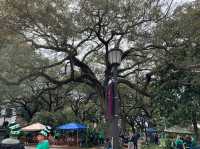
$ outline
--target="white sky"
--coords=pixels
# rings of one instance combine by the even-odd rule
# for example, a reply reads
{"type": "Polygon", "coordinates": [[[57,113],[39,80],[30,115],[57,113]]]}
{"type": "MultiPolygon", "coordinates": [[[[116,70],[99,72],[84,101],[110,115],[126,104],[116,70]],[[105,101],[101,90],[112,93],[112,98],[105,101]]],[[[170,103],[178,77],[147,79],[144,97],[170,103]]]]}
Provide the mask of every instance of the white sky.
{"type": "MultiPolygon", "coordinates": [[[[44,49],[40,51],[44,57],[50,58],[48,57],[55,58],[63,58],[63,53],[61,52],[58,53],[58,52],[53,51],[45,49],[44,49]]],[[[173,2],[172,9],[173,11],[173,8],[177,7],[177,6],[182,4],[186,2],[190,2],[195,0],[174,0],[173,2]]],[[[170,0],[163,0],[164,3],[169,3],[172,1],[170,0]]]]}
{"type": "Polygon", "coordinates": [[[180,2],[180,3],[194,1],[192,0],[175,0],[176,2],[180,2]]]}
{"type": "Polygon", "coordinates": [[[186,2],[190,2],[195,0],[174,0],[174,5],[177,5],[182,4],[186,2]]]}

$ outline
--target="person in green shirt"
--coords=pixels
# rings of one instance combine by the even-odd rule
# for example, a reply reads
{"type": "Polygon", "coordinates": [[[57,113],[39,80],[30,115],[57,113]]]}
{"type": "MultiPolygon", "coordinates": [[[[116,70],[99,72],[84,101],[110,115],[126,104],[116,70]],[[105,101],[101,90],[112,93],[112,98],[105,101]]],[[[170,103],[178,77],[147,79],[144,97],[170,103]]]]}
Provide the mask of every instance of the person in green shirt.
{"type": "Polygon", "coordinates": [[[99,144],[104,144],[104,140],[105,136],[104,138],[104,133],[102,129],[100,132],[99,130],[98,136],[99,144]]]}
{"type": "Polygon", "coordinates": [[[43,140],[37,144],[36,149],[49,149],[49,144],[48,140],[43,140]]]}
{"type": "Polygon", "coordinates": [[[36,145],[36,149],[49,149],[49,146],[48,135],[50,132],[50,127],[46,127],[44,130],[40,131],[39,135],[37,137],[38,142],[40,142],[36,145]]]}
{"type": "Polygon", "coordinates": [[[180,136],[177,136],[177,138],[175,142],[176,148],[179,149],[184,149],[183,140],[180,136]]]}

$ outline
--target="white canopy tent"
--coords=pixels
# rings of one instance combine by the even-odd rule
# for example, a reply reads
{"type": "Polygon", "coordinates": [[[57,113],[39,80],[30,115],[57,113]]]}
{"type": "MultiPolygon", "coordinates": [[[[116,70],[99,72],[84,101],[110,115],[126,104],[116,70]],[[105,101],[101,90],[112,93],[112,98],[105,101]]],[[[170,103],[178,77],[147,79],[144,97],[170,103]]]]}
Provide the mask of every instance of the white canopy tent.
{"type": "Polygon", "coordinates": [[[171,133],[184,134],[191,134],[194,133],[186,128],[184,128],[176,125],[170,128],[166,128],[164,131],[164,132],[171,133]]]}
{"type": "Polygon", "coordinates": [[[35,123],[33,124],[32,124],[23,128],[22,127],[22,131],[32,132],[35,131],[40,131],[44,129],[45,129],[45,125],[44,125],[40,123],[35,123]]]}

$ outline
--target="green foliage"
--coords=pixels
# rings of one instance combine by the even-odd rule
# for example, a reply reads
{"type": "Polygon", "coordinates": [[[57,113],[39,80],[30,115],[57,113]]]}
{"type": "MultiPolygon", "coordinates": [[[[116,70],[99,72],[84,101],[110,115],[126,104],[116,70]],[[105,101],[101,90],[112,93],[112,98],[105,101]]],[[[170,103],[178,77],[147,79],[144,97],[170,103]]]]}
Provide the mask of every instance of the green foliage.
{"type": "Polygon", "coordinates": [[[164,45],[167,51],[159,52],[159,61],[157,64],[157,69],[155,74],[156,80],[152,85],[153,89],[156,94],[154,100],[154,102],[157,106],[160,112],[161,116],[165,117],[165,120],[169,126],[176,124],[182,125],[180,124],[189,125],[195,119],[199,120],[199,101],[200,93],[198,89],[200,85],[199,73],[197,68],[199,63],[199,56],[200,56],[198,43],[200,42],[199,37],[199,29],[196,25],[200,23],[198,19],[196,19],[199,13],[199,2],[194,2],[178,7],[174,12],[174,14],[163,22],[158,24],[156,31],[156,36],[160,38],[155,38],[155,42],[160,45],[164,45]],[[194,113],[198,116],[194,119],[194,113]]]}
{"type": "Polygon", "coordinates": [[[49,125],[53,127],[57,127],[56,126],[70,122],[72,122],[76,121],[76,118],[71,111],[61,111],[57,112],[40,112],[36,113],[32,120],[32,122],[39,122],[45,125],[49,125]]]}
{"type": "Polygon", "coordinates": [[[2,41],[1,40],[0,56],[0,60],[1,66],[0,64],[1,77],[4,78],[11,80],[16,81],[21,78],[29,74],[30,74],[30,72],[34,71],[34,68],[41,67],[39,66],[45,65],[49,62],[44,59],[42,59],[40,54],[35,51],[31,46],[25,43],[24,42],[21,38],[16,36],[11,36],[13,37],[7,37],[9,38],[2,41]]]}
{"type": "Polygon", "coordinates": [[[152,144],[144,145],[143,144],[141,148],[144,149],[175,149],[175,146],[172,145],[172,141],[174,141],[174,140],[167,138],[165,139],[160,139],[160,144],[158,145],[152,144]]]}
{"type": "Polygon", "coordinates": [[[38,114],[37,112],[35,116],[32,120],[32,122],[39,122],[45,125],[55,126],[54,125],[55,120],[53,118],[53,114],[49,112],[39,112],[38,114]]]}
{"type": "Polygon", "coordinates": [[[115,1],[111,0],[82,0],[76,1],[72,0],[37,0],[33,1],[29,0],[0,0],[0,24],[2,27],[0,34],[0,77],[0,81],[6,84],[16,84],[12,87],[0,84],[0,92],[2,100],[8,99],[13,102],[17,102],[28,107],[29,115],[33,115],[37,112],[33,120],[54,126],[65,121],[72,120],[79,120],[88,121],[91,117],[100,118],[100,107],[102,112],[106,112],[105,108],[106,98],[105,99],[106,86],[111,75],[111,68],[108,62],[108,51],[114,47],[122,48],[125,53],[123,65],[119,69],[120,81],[119,91],[123,104],[123,116],[133,123],[139,118],[144,118],[143,114],[154,122],[161,121],[164,117],[171,124],[183,122],[190,122],[192,118],[191,113],[195,112],[199,118],[199,95],[200,79],[198,73],[193,69],[195,65],[199,63],[200,54],[199,45],[200,40],[199,35],[199,3],[195,4],[190,4],[177,8],[171,16],[167,17],[162,12],[162,4],[152,0],[119,0],[115,1]],[[72,89],[70,99],[65,97],[66,93],[64,88],[60,93],[59,90],[43,91],[48,87],[61,87],[65,85],[69,85],[72,89]],[[61,112],[64,107],[56,106],[62,100],[62,104],[72,108],[73,114],[70,112],[56,113],[57,107],[61,112]],[[47,54],[49,59],[42,57],[41,50],[46,54],[46,50],[58,55],[55,59],[47,54]],[[96,94],[95,99],[91,98],[87,100],[87,95],[92,92],[96,94]],[[153,77],[146,78],[149,74],[153,77]],[[6,33],[6,38],[2,36],[6,33]]]}
{"type": "Polygon", "coordinates": [[[174,140],[168,138],[166,139],[165,140],[165,147],[163,148],[168,149],[174,149],[175,147],[175,145],[174,140]]]}

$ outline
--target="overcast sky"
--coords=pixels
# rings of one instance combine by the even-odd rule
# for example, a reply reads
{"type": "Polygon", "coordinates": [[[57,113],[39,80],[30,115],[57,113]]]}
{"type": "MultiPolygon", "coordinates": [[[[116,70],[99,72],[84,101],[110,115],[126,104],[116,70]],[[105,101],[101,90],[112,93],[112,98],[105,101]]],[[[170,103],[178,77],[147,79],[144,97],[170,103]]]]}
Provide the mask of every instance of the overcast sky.
{"type": "MultiPolygon", "coordinates": [[[[55,57],[53,58],[59,57],[63,57],[61,55],[64,53],[60,52],[61,53],[57,52],[51,51],[44,49],[39,51],[41,52],[43,56],[48,57],[50,56],[48,55],[52,55],[49,57],[55,57]]],[[[195,1],[193,0],[174,0],[173,3],[172,9],[179,5],[184,4],[182,3],[188,2],[195,1]]],[[[170,0],[163,0],[164,3],[169,3],[172,1],[170,0]]]]}
{"type": "Polygon", "coordinates": [[[180,3],[184,2],[188,2],[192,0],[175,0],[176,2],[180,2],[180,3]]]}
{"type": "Polygon", "coordinates": [[[181,4],[185,2],[190,2],[195,0],[174,0],[174,4],[176,5],[181,4]]]}

